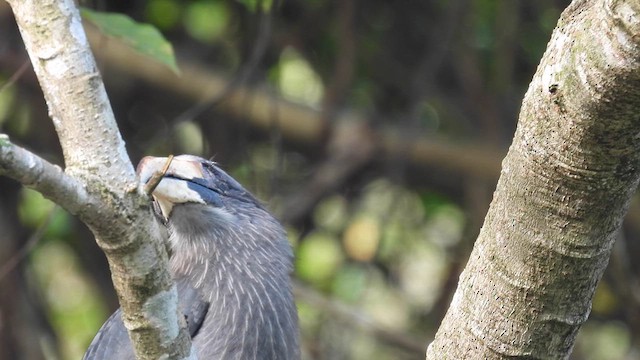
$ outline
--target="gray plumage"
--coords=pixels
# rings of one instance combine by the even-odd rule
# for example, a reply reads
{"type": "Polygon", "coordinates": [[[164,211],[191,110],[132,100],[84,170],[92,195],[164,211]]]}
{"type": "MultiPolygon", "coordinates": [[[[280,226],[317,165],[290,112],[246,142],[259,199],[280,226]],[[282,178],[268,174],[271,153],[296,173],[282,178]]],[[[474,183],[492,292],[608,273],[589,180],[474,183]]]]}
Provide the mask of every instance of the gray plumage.
{"type": "MultiPolygon", "coordinates": [[[[291,291],[289,275],[292,267],[292,253],[283,228],[256,199],[232,178],[209,161],[195,156],[181,155],[174,159],[171,166],[154,192],[154,208],[169,231],[170,266],[178,287],[179,304],[186,318],[194,347],[200,359],[300,359],[297,314],[291,291]]],[[[117,359],[134,359],[132,348],[118,310],[103,325],[85,354],[86,360],[117,359]]],[[[159,170],[164,163],[164,159],[147,157],[141,161],[138,170],[142,181],[147,181],[153,172],[159,170]]]]}

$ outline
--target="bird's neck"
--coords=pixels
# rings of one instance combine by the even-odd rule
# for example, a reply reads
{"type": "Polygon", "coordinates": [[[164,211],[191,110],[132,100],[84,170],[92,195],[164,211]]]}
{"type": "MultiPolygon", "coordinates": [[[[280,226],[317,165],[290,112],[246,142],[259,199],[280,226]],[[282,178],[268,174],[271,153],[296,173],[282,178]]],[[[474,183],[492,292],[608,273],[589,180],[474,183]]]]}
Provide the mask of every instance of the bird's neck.
{"type": "Polygon", "coordinates": [[[238,358],[271,358],[294,359],[299,357],[298,343],[297,314],[291,290],[289,275],[291,260],[289,246],[285,239],[280,241],[255,241],[258,234],[253,234],[254,240],[239,239],[230,233],[227,237],[212,239],[171,239],[171,241],[181,241],[182,245],[174,250],[171,260],[172,269],[176,277],[184,279],[201,292],[203,296],[210,304],[207,316],[212,332],[218,332],[216,338],[220,342],[219,349],[229,349],[229,342],[237,342],[234,347],[243,353],[238,358]],[[274,355],[265,357],[250,352],[264,347],[274,355]],[[204,241],[213,241],[215,245],[203,246],[204,241]],[[238,241],[250,242],[238,247],[238,241]],[[189,242],[191,249],[184,246],[185,240],[189,242]]]}

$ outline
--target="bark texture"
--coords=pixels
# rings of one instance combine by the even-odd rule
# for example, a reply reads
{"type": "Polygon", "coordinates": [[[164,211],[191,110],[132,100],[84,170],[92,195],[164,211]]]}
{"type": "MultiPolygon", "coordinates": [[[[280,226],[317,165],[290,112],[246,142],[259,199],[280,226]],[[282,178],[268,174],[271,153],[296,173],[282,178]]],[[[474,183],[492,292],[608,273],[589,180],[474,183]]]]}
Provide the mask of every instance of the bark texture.
{"type": "Polygon", "coordinates": [[[36,74],[41,86],[64,153],[66,167],[64,172],[32,154],[15,146],[5,137],[0,137],[0,174],[8,175],[37,190],[78,216],[91,228],[99,245],[106,253],[123,312],[123,319],[132,339],[138,359],[182,359],[192,356],[189,338],[183,317],[177,308],[177,292],[168,269],[166,251],[162,241],[163,233],[151,213],[148,198],[139,185],[118,129],[99,73],[94,60],[75,3],[69,0],[22,1],[12,0],[11,5],[36,74]]]}
{"type": "Polygon", "coordinates": [[[640,173],[640,7],[640,1],[574,1],[563,13],[524,99],[514,140],[506,157],[491,207],[448,311],[434,341],[427,350],[427,359],[563,359],[569,356],[579,329],[589,316],[594,290],[607,264],[615,236],[637,185],[640,173]]]}

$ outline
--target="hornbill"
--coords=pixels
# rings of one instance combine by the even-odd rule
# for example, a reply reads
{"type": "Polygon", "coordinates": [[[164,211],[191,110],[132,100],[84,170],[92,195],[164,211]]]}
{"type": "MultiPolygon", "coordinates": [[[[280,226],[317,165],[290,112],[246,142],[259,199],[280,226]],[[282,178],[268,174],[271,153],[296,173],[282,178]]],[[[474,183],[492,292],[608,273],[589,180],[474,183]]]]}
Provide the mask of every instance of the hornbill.
{"type": "MultiPolygon", "coordinates": [[[[175,157],[152,194],[154,210],[158,219],[168,230],[168,247],[170,254],[170,268],[178,289],[179,306],[186,319],[194,350],[200,360],[213,359],[300,359],[297,313],[291,290],[292,251],[283,228],[258,200],[230,176],[210,161],[192,155],[181,155],[175,157]]],[[[135,359],[133,350],[119,309],[104,323],[83,358],[89,360],[135,359]]],[[[142,182],[146,183],[166,162],[166,158],[145,157],[140,161],[137,171],[142,182]]]]}

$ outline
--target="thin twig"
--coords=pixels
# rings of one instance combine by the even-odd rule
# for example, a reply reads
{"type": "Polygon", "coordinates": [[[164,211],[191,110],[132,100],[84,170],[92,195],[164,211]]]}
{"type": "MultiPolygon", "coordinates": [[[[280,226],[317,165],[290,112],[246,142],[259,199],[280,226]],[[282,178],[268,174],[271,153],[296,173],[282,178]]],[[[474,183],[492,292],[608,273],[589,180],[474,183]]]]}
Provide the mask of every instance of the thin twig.
{"type": "Polygon", "coordinates": [[[0,282],[13,270],[17,267],[20,263],[31,251],[39,242],[43,237],[44,233],[48,228],[52,221],[59,207],[56,204],[50,211],[43,223],[38,228],[30,237],[21,249],[18,250],[0,269],[0,282]]]}
{"type": "Polygon", "coordinates": [[[275,0],[270,10],[265,12],[262,5],[263,1],[260,0],[257,7],[260,18],[258,24],[257,38],[248,59],[237,71],[233,78],[228,83],[222,91],[186,110],[175,119],[175,123],[194,119],[209,110],[213,108],[228,98],[228,96],[245,83],[251,76],[256,68],[262,60],[268,49],[269,42],[272,34],[273,12],[279,5],[279,0],[275,0]]]}
{"type": "Polygon", "coordinates": [[[377,339],[394,346],[415,354],[424,356],[428,341],[416,338],[411,335],[394,331],[383,326],[375,322],[367,315],[359,310],[338,301],[325,297],[312,288],[305,285],[298,281],[293,281],[293,290],[296,298],[328,313],[332,318],[352,325],[371,335],[377,339]]]}
{"type": "Polygon", "coordinates": [[[87,192],[84,186],[76,179],[67,174],[58,166],[50,163],[33,153],[12,143],[6,134],[0,134],[0,176],[4,175],[10,177],[26,186],[39,192],[72,214],[76,215],[84,211],[96,211],[101,208],[100,204],[91,196],[87,192]]]}
{"type": "Polygon", "coordinates": [[[30,66],[30,62],[29,61],[25,61],[21,66],[5,83],[0,86],[0,93],[2,92],[11,85],[15,83],[24,73],[30,66]]]}
{"type": "Polygon", "coordinates": [[[159,184],[167,172],[174,157],[173,155],[169,155],[165,164],[163,168],[159,171],[154,172],[149,180],[146,184],[144,188],[146,194],[150,196],[159,184]]]}

